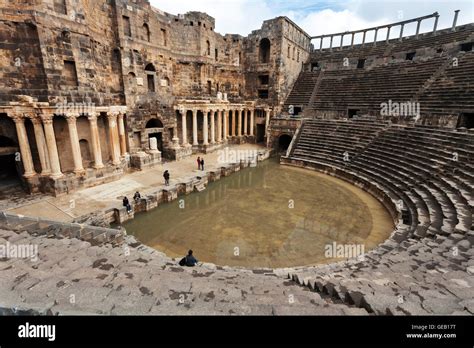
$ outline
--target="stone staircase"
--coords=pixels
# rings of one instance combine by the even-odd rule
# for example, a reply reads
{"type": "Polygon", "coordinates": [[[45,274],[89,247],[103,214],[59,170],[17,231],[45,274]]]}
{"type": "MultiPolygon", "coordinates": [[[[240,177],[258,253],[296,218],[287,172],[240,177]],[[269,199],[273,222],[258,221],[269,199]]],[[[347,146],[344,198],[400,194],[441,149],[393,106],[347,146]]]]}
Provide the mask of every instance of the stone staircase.
{"type": "Polygon", "coordinates": [[[27,232],[35,236],[45,236],[49,238],[56,238],[60,239],[67,238],[74,238],[88,242],[92,245],[102,245],[106,243],[114,245],[119,245],[123,243],[124,234],[122,231],[114,229],[74,223],[63,223],[55,221],[50,221],[45,219],[28,217],[2,212],[0,212],[0,229],[3,229],[18,232],[27,232]]]}

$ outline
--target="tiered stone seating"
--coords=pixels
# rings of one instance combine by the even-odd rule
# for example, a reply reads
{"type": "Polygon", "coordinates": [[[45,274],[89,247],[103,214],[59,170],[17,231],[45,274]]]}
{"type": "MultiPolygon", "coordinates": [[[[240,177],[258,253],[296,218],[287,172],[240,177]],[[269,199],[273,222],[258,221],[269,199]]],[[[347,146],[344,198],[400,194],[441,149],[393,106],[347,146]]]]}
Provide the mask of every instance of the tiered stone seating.
{"type": "Polygon", "coordinates": [[[461,313],[464,309],[464,300],[471,296],[474,283],[467,283],[463,295],[458,283],[454,284],[439,276],[447,273],[466,270],[473,253],[470,247],[474,241],[474,230],[472,226],[474,209],[474,134],[426,127],[403,127],[356,121],[306,120],[299,139],[289,157],[284,162],[310,167],[336,175],[370,191],[370,186],[360,185],[362,181],[379,187],[393,202],[404,201],[399,213],[403,214],[403,224],[396,227],[398,231],[405,229],[407,233],[394,235],[378,248],[368,254],[363,262],[351,261],[330,266],[300,268],[288,271],[289,276],[294,280],[315,290],[378,314],[397,313],[427,314],[437,312],[435,303],[425,304],[424,299],[416,306],[397,303],[397,296],[413,296],[413,288],[423,291],[419,282],[422,277],[427,283],[424,290],[437,291],[441,288],[457,295],[447,300],[446,311],[450,313],[461,313]],[[395,277],[393,268],[403,271],[404,277],[395,277]],[[344,160],[343,152],[350,153],[349,160],[344,160]],[[383,282],[390,283],[390,287],[383,289],[383,282]],[[388,301],[387,296],[394,296],[394,303],[388,301]],[[421,264],[420,259],[429,260],[429,264],[421,264]],[[367,141],[361,141],[365,131],[367,141]]]}
{"type": "Polygon", "coordinates": [[[286,101],[285,106],[287,109],[290,105],[297,106],[305,106],[309,104],[312,94],[318,80],[319,72],[311,72],[303,71],[300,75],[294,85],[293,89],[290,93],[286,101]]]}
{"type": "Polygon", "coordinates": [[[300,105],[305,109],[312,109],[319,112],[336,112],[340,115],[346,113],[348,109],[359,109],[363,113],[379,115],[382,103],[393,102],[404,103],[410,101],[420,101],[422,116],[444,115],[453,116],[474,108],[473,74],[474,70],[474,52],[460,52],[459,44],[474,41],[474,24],[458,26],[454,32],[449,29],[432,33],[421,34],[418,38],[412,36],[404,38],[401,42],[397,39],[362,45],[349,46],[341,48],[336,48],[313,51],[307,64],[318,62],[320,68],[318,83],[310,78],[314,72],[302,71],[284,105],[300,105]],[[355,62],[361,58],[369,60],[364,69],[356,69],[355,62]],[[402,61],[404,54],[416,51],[415,60],[402,61]],[[458,65],[449,64],[454,56],[460,60],[458,65]],[[344,59],[349,59],[350,66],[343,66],[344,59]]]}
{"type": "Polygon", "coordinates": [[[474,52],[466,52],[457,54],[458,61],[456,66],[453,61],[447,68],[431,85],[419,98],[422,115],[431,115],[456,114],[467,109],[474,110],[474,86],[473,82],[474,70],[474,52]]]}
{"type": "Polygon", "coordinates": [[[346,70],[326,71],[315,94],[315,98],[310,108],[321,110],[340,110],[344,111],[349,107],[358,108],[366,110],[374,110],[380,113],[381,103],[388,103],[389,99],[395,102],[406,102],[411,100],[416,93],[423,85],[439,68],[446,59],[438,57],[425,61],[409,61],[381,66],[368,70],[363,69],[357,70],[352,69],[346,70]]]}

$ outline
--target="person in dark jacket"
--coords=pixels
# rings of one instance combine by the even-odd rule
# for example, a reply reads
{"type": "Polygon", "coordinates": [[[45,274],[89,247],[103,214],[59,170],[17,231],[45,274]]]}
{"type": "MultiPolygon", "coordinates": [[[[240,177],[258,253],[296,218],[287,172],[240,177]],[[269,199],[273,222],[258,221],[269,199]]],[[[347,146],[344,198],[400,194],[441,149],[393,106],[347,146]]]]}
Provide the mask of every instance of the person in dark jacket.
{"type": "Polygon", "coordinates": [[[190,267],[194,267],[198,262],[198,261],[193,255],[193,250],[189,250],[188,255],[185,257],[186,261],[186,266],[190,267]]]}
{"type": "Polygon", "coordinates": [[[141,199],[141,194],[137,191],[134,196],[134,201],[137,203],[139,203],[141,199]]]}
{"type": "Polygon", "coordinates": [[[201,170],[204,171],[204,164],[205,166],[204,158],[202,158],[201,161],[201,170]]]}
{"type": "Polygon", "coordinates": [[[201,168],[201,160],[199,156],[197,159],[198,166],[198,170],[202,169],[201,168]]]}
{"type": "Polygon", "coordinates": [[[130,213],[132,210],[131,206],[127,197],[125,196],[123,199],[123,206],[126,207],[128,213],[130,213]]]}
{"type": "Polygon", "coordinates": [[[163,176],[165,180],[165,185],[168,186],[169,186],[170,174],[168,170],[166,170],[163,175],[163,176]]]}

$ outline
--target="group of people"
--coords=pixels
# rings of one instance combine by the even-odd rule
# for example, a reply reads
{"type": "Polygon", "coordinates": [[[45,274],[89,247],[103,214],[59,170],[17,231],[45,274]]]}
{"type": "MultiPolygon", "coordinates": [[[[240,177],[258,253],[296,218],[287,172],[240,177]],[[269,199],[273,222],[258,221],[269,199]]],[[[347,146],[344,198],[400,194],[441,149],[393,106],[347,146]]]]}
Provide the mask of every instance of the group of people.
{"type": "MultiPolygon", "coordinates": [[[[131,213],[132,211],[133,210],[131,205],[127,196],[126,195],[123,199],[123,206],[126,207],[128,213],[131,213]]],[[[136,204],[138,204],[139,203],[141,199],[141,195],[139,191],[138,191],[134,194],[133,198],[136,204]]]]}
{"type": "Polygon", "coordinates": [[[197,158],[198,170],[200,170],[204,171],[204,167],[205,163],[204,158],[201,159],[200,157],[197,158]]]}

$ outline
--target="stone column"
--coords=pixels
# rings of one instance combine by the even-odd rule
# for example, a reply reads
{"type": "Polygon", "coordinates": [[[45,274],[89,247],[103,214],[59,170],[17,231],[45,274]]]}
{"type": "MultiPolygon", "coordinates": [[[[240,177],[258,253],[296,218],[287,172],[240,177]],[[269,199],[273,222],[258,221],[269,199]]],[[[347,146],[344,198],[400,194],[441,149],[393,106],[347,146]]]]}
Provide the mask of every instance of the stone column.
{"type": "Polygon", "coordinates": [[[324,37],[321,37],[320,46],[320,50],[322,50],[324,37]]]}
{"type": "Polygon", "coordinates": [[[109,136],[110,146],[112,157],[112,162],[115,166],[120,164],[120,153],[118,137],[117,128],[117,114],[113,113],[107,115],[108,119],[109,131],[109,136]]]}
{"type": "Polygon", "coordinates": [[[388,44],[390,37],[391,26],[388,26],[387,31],[386,41],[388,44]]]}
{"type": "Polygon", "coordinates": [[[239,109],[238,112],[238,137],[242,137],[242,123],[243,109],[239,109]]]}
{"type": "Polygon", "coordinates": [[[198,140],[198,130],[197,115],[198,111],[197,109],[193,109],[193,146],[197,146],[199,145],[198,140]]]}
{"type": "Polygon", "coordinates": [[[351,47],[353,47],[354,43],[355,35],[354,31],[352,34],[351,43],[351,47]]]}
{"type": "Polygon", "coordinates": [[[34,130],[38,152],[42,170],[41,175],[47,175],[51,173],[51,170],[49,158],[44,132],[42,125],[42,120],[39,118],[33,118],[32,121],[34,128],[34,130]]]}
{"type": "Polygon", "coordinates": [[[216,139],[215,134],[215,110],[211,110],[210,114],[211,120],[211,144],[215,144],[216,141],[214,140],[216,139]]]}
{"type": "Polygon", "coordinates": [[[250,122],[250,136],[254,136],[254,130],[255,124],[254,119],[255,109],[251,109],[250,122]]]}
{"type": "Polygon", "coordinates": [[[267,147],[269,143],[269,132],[270,114],[271,110],[270,109],[266,109],[265,111],[266,115],[265,132],[265,134],[267,142],[267,147]]]}
{"type": "Polygon", "coordinates": [[[229,112],[228,110],[224,110],[223,113],[224,113],[223,122],[223,140],[226,141],[228,137],[228,122],[229,112]]]}
{"type": "Polygon", "coordinates": [[[400,34],[399,41],[402,41],[403,39],[404,28],[404,24],[402,24],[400,30],[400,34]]]}
{"type": "Polygon", "coordinates": [[[97,121],[97,115],[91,113],[88,117],[91,132],[92,148],[94,159],[94,168],[99,169],[104,168],[102,157],[100,139],[97,121]]]}
{"type": "Polygon", "coordinates": [[[244,109],[244,135],[247,136],[248,134],[248,109],[244,109]]]}
{"type": "Polygon", "coordinates": [[[13,117],[16,127],[17,135],[20,148],[21,160],[23,164],[24,170],[24,177],[28,178],[36,175],[34,168],[31,151],[27,135],[23,117],[13,117]]]}
{"type": "Polygon", "coordinates": [[[460,10],[455,10],[455,15],[453,21],[452,27],[452,31],[455,31],[456,29],[456,28],[458,17],[460,10]]]}
{"type": "Polygon", "coordinates": [[[330,36],[330,49],[332,52],[333,40],[333,36],[330,36]]]}
{"type": "Polygon", "coordinates": [[[43,118],[43,122],[46,141],[47,146],[50,160],[51,168],[51,178],[55,179],[62,176],[59,158],[55,136],[53,124],[53,116],[47,116],[43,118]]]}
{"type": "Polygon", "coordinates": [[[217,116],[218,114],[217,127],[217,141],[218,143],[222,142],[222,115],[223,111],[221,110],[219,110],[217,116]]]}
{"type": "Polygon", "coordinates": [[[378,33],[379,28],[377,28],[375,29],[374,42],[374,47],[376,45],[378,33]]]}
{"type": "Polygon", "coordinates": [[[208,119],[208,110],[204,110],[203,113],[203,137],[204,139],[203,144],[205,145],[209,145],[209,141],[208,126],[209,128],[208,119]]]}
{"type": "Polygon", "coordinates": [[[187,110],[184,110],[182,113],[182,145],[184,146],[188,145],[187,130],[187,110]]]}
{"type": "Polygon", "coordinates": [[[77,129],[77,121],[76,116],[68,116],[67,119],[68,127],[73,159],[74,163],[74,172],[77,174],[84,172],[84,168],[83,167],[79,141],[77,129]]]}
{"type": "Polygon", "coordinates": [[[232,113],[232,137],[235,137],[236,135],[236,110],[233,110],[232,113]]]}
{"type": "Polygon", "coordinates": [[[418,40],[420,28],[421,22],[419,19],[417,22],[416,35],[415,35],[418,40]]]}
{"type": "Polygon", "coordinates": [[[126,142],[126,138],[124,120],[124,114],[120,113],[118,115],[118,128],[120,147],[120,152],[122,157],[126,156],[127,151],[126,142]]]}
{"type": "Polygon", "coordinates": [[[363,31],[363,34],[362,45],[365,45],[366,33],[366,31],[363,31]]]}
{"type": "Polygon", "coordinates": [[[433,30],[433,34],[436,34],[438,23],[439,19],[439,15],[438,14],[435,18],[435,20],[433,30]]]}

